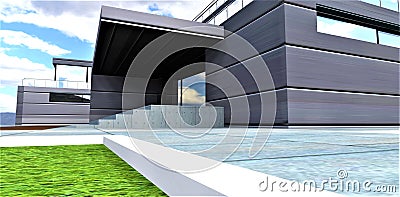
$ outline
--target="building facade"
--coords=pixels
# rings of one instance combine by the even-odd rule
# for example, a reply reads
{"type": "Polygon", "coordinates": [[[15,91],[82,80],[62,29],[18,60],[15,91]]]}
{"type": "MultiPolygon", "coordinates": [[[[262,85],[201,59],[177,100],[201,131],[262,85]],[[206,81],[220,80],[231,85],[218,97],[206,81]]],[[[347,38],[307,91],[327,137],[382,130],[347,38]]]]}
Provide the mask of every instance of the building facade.
{"type": "Polygon", "coordinates": [[[54,80],[46,79],[23,79],[22,86],[18,86],[16,117],[16,125],[46,125],[53,124],[57,125],[80,124],[85,124],[89,123],[90,99],[89,74],[88,70],[92,65],[92,61],[73,60],[69,59],[53,58],[53,64],[55,68],[54,80]],[[78,81],[57,80],[57,66],[71,66],[86,67],[86,80],[78,81]]]}
{"type": "Polygon", "coordinates": [[[233,1],[213,1],[193,22],[113,8],[103,7],[101,17],[93,66],[90,119],[94,120],[130,109],[159,104],[177,104],[177,89],[174,85],[179,79],[205,71],[207,84],[206,93],[206,102],[216,106],[225,107],[225,125],[259,126],[272,124],[281,126],[322,125],[334,126],[341,125],[399,125],[399,15],[397,2],[397,10],[393,10],[361,1],[289,0],[247,1],[233,1]],[[258,53],[254,56],[244,57],[237,59],[226,53],[209,49],[219,43],[229,41],[232,32],[239,36],[253,46],[258,53]],[[265,70],[266,65],[274,82],[274,87],[256,83],[257,79],[249,71],[265,70]],[[213,83],[229,89],[233,82],[222,75],[229,72],[244,87],[244,92],[227,94],[213,83]],[[262,114],[272,109],[261,105],[262,101],[268,101],[272,94],[275,99],[276,113],[273,121],[263,118],[262,114]],[[159,44],[150,51],[145,47],[167,34],[173,34],[170,38],[159,44]],[[178,45],[189,47],[170,54],[162,53],[178,45]],[[197,62],[203,63],[175,76],[174,73],[197,62]],[[237,99],[246,99],[248,106],[233,105],[237,99]],[[232,111],[250,115],[232,119],[232,111]],[[251,59],[261,57],[265,64],[254,63],[251,59]],[[136,58],[140,59],[143,51],[148,62],[144,61],[137,63],[136,58]],[[204,62],[221,66],[217,69],[209,67],[204,62]],[[345,31],[351,29],[359,31],[353,34],[345,31]],[[164,56],[160,62],[150,62],[164,56]],[[154,67],[152,71],[146,71],[147,66],[154,67]],[[161,94],[167,86],[167,94],[161,94]],[[233,6],[242,5],[232,11],[233,6]]]}
{"type": "MultiPolygon", "coordinates": [[[[276,93],[277,101],[277,111],[275,124],[282,125],[399,125],[399,119],[399,19],[399,12],[360,1],[326,1],[270,0],[252,2],[221,24],[224,28],[241,36],[253,45],[267,64],[273,78],[275,86],[274,90],[268,89],[262,89],[254,92],[255,83],[247,83],[245,95],[235,95],[229,99],[244,96],[248,97],[252,114],[250,121],[250,125],[269,124],[258,117],[263,110],[260,106],[260,101],[272,91],[276,93]],[[330,28],[359,28],[362,32],[357,35],[335,35],[334,30],[321,32],[320,27],[326,19],[348,24],[343,26],[331,25],[330,28]]],[[[247,81],[248,75],[245,66],[220,53],[206,56],[206,61],[215,63],[224,67],[236,76],[239,81],[247,81]]],[[[228,98],[211,87],[207,87],[207,102],[217,106],[224,106],[229,114],[228,98]]],[[[220,77],[214,70],[210,72],[206,76],[213,75],[212,79],[214,83],[231,83],[220,77]]],[[[261,70],[261,65],[253,65],[249,56],[247,67],[253,66],[261,70]]],[[[241,122],[231,122],[227,122],[231,124],[241,124],[241,122]]],[[[215,22],[209,17],[206,22],[215,22]]],[[[344,29],[335,31],[347,31],[344,29]]]]}

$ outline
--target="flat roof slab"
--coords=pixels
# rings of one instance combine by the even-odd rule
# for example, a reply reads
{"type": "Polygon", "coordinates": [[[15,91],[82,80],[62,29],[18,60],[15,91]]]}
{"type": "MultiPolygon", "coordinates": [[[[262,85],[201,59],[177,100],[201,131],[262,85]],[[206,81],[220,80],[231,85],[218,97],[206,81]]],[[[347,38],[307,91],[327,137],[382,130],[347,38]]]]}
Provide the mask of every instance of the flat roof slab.
{"type": "Polygon", "coordinates": [[[224,37],[224,29],[220,26],[203,23],[163,16],[122,9],[118,8],[110,7],[106,6],[102,6],[101,15],[101,19],[107,19],[116,21],[125,22],[132,24],[143,25],[153,27],[157,27],[172,30],[180,30],[200,34],[211,36],[220,37],[224,37]]]}

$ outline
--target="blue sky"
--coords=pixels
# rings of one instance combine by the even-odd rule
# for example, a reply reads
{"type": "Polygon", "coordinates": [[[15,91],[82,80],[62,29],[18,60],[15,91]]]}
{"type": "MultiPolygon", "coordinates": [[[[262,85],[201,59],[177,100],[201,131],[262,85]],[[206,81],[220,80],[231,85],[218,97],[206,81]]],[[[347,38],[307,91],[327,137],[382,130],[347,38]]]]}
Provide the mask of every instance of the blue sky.
{"type": "MultiPolygon", "coordinates": [[[[0,112],[15,112],[17,87],[23,78],[53,79],[54,75],[53,67],[51,62],[53,57],[69,58],[87,60],[92,60],[93,56],[101,5],[105,5],[161,15],[191,20],[197,14],[208,4],[211,0],[201,1],[110,1],[105,2],[91,1],[42,1],[20,0],[0,0],[0,7],[0,112]]],[[[84,79],[83,73],[73,69],[65,69],[57,74],[64,79],[69,80],[84,79]]]]}
{"type": "MultiPolygon", "coordinates": [[[[200,11],[206,7],[211,0],[189,0],[175,1],[169,0],[147,1],[143,0],[139,1],[131,0],[98,2],[100,1],[43,1],[21,0],[0,0],[0,112],[15,112],[17,87],[24,78],[53,79],[54,72],[52,64],[52,58],[57,57],[88,60],[92,60],[96,38],[100,9],[104,5],[190,20],[194,18],[200,11]]],[[[373,42],[375,33],[369,33],[358,26],[324,19],[318,21],[318,31],[339,36],[364,40],[373,42]]],[[[68,80],[84,80],[84,70],[60,68],[59,77],[68,80]]],[[[194,91],[186,91],[193,96],[204,96],[204,90],[198,86],[193,86],[194,91]]],[[[381,41],[386,42],[381,44],[393,45],[393,40],[397,40],[391,35],[383,34],[381,41]]],[[[384,0],[384,6],[396,10],[397,0],[384,0]]],[[[364,0],[375,4],[379,0],[364,0]]],[[[400,46],[398,38],[395,46],[400,46]]],[[[196,80],[204,80],[201,75],[196,80]]]]}

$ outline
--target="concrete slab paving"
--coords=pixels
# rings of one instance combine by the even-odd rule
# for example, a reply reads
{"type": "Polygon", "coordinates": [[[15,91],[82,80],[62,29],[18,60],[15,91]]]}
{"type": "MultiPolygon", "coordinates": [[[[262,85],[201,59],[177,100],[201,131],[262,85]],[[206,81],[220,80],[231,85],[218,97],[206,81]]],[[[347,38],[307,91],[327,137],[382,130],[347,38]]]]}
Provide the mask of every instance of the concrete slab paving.
{"type": "Polygon", "coordinates": [[[384,185],[395,185],[398,192],[338,192],[345,195],[354,196],[399,196],[399,128],[302,128],[280,129],[274,128],[270,134],[268,129],[257,130],[253,128],[244,133],[245,128],[234,128],[230,130],[226,128],[215,128],[205,132],[201,129],[188,129],[182,134],[166,129],[160,129],[155,131],[126,129],[100,130],[95,128],[91,125],[79,126],[74,126],[38,131],[1,131],[0,146],[24,146],[47,145],[101,143],[102,136],[110,136],[114,135],[129,136],[148,142],[177,150],[220,161],[229,164],[253,170],[261,173],[299,182],[310,180],[318,182],[331,178],[338,179],[338,170],[347,172],[347,177],[341,180],[371,181],[375,186],[384,185]],[[252,142],[258,131],[269,138],[259,154],[254,157],[249,156],[249,148],[254,145],[262,147],[263,141],[252,142]]]}

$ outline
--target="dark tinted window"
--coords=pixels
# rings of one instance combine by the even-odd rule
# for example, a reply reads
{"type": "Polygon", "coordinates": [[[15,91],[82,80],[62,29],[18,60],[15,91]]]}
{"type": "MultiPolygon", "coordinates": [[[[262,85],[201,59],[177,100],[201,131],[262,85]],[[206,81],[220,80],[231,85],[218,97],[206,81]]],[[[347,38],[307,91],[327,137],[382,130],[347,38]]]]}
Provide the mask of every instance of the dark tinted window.
{"type": "Polygon", "coordinates": [[[50,93],[49,101],[52,102],[71,102],[86,103],[90,103],[90,95],[86,95],[69,93],[50,93]]]}

